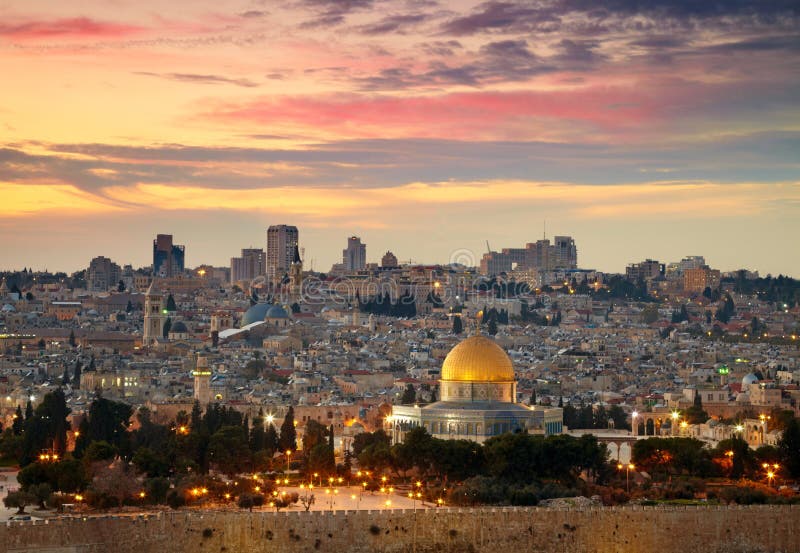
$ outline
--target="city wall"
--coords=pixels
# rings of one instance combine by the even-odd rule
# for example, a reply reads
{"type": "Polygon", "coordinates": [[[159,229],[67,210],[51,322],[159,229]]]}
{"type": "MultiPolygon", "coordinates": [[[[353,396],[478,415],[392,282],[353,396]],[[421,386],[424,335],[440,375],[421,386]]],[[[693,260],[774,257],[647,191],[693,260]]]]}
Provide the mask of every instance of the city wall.
{"type": "Polygon", "coordinates": [[[247,552],[282,553],[319,552],[390,553],[466,552],[483,553],[563,552],[578,553],[707,553],[800,552],[800,506],[753,506],[749,507],[642,507],[575,509],[503,508],[445,509],[423,511],[293,512],[180,512],[141,516],[107,516],[32,522],[11,522],[0,526],[0,550],[12,553],[74,553],[83,552],[144,553],[247,552]]]}

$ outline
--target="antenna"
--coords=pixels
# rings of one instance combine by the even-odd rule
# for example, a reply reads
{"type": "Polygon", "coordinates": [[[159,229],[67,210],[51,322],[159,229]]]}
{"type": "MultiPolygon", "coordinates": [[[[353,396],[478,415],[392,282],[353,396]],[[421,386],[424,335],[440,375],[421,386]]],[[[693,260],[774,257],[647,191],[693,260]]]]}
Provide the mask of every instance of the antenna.
{"type": "Polygon", "coordinates": [[[546,240],[546,220],[547,219],[543,220],[543,240],[546,240]]]}

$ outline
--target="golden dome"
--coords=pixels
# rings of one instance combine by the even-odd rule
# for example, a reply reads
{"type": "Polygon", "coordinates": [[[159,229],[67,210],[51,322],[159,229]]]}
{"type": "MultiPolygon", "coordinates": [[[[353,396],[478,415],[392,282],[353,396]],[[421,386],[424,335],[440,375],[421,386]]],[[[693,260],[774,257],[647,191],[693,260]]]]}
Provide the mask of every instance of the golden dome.
{"type": "Polygon", "coordinates": [[[468,338],[456,345],[448,354],[444,361],[441,372],[441,381],[496,382],[507,382],[515,380],[513,365],[511,359],[499,345],[490,338],[481,335],[477,335],[468,338]]]}

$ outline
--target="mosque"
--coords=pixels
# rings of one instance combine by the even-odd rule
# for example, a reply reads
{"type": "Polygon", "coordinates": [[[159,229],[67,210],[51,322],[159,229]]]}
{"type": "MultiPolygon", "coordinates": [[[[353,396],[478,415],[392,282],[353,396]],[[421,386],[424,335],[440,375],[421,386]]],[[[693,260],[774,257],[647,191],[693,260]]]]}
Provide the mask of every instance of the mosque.
{"type": "Polygon", "coordinates": [[[512,361],[503,349],[491,338],[478,334],[462,341],[453,348],[445,358],[441,371],[440,391],[441,401],[421,406],[394,406],[387,422],[393,443],[402,442],[406,432],[416,427],[423,427],[434,437],[442,439],[466,439],[481,443],[492,437],[508,432],[525,432],[544,435],[560,434],[562,430],[563,409],[540,406],[526,406],[516,401],[516,381],[512,361]]]}

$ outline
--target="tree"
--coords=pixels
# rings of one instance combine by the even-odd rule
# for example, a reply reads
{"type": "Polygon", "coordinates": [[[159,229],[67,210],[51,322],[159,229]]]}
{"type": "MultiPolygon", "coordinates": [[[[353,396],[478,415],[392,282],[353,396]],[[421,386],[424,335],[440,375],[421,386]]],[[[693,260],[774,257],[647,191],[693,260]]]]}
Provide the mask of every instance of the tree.
{"type": "Polygon", "coordinates": [[[88,438],[92,441],[98,441],[103,440],[116,447],[123,453],[127,450],[129,436],[127,430],[131,423],[132,407],[124,403],[112,401],[102,397],[98,397],[90,404],[88,420],[88,438]]]}
{"type": "Polygon", "coordinates": [[[266,430],[264,438],[264,450],[267,451],[271,455],[278,451],[280,446],[278,433],[275,426],[271,423],[266,430]]]}
{"type": "Polygon", "coordinates": [[[335,469],[334,453],[327,442],[321,442],[313,446],[308,455],[307,462],[307,472],[312,473],[332,473],[335,469]]]}
{"type": "Polygon", "coordinates": [[[36,502],[37,499],[35,495],[25,491],[9,492],[3,499],[6,508],[17,508],[17,514],[25,514],[25,507],[36,502]]]}
{"type": "Polygon", "coordinates": [[[686,420],[690,424],[703,424],[708,420],[709,416],[704,410],[702,404],[702,400],[700,391],[696,390],[692,406],[685,411],[686,420]]]}
{"type": "Polygon", "coordinates": [[[169,294],[167,300],[165,309],[169,312],[173,312],[177,310],[177,308],[176,303],[172,294],[169,294]]]}
{"type": "Polygon", "coordinates": [[[800,422],[797,418],[793,418],[787,422],[778,444],[778,448],[782,457],[783,462],[787,470],[791,477],[796,478],[800,477],[800,422]]]}
{"type": "Polygon", "coordinates": [[[249,493],[242,493],[239,497],[237,501],[238,506],[243,509],[248,509],[251,513],[255,503],[255,494],[249,493]]]}
{"type": "Polygon", "coordinates": [[[498,331],[497,324],[496,320],[494,318],[490,318],[487,327],[487,333],[492,336],[496,335],[498,331]]]}
{"type": "Polygon", "coordinates": [[[80,379],[82,370],[82,366],[80,360],[76,360],[76,363],[73,372],[73,376],[72,381],[74,389],[80,389],[80,379]]]}
{"type": "Polygon", "coordinates": [[[75,335],[74,330],[70,330],[70,334],[68,340],[69,345],[73,348],[76,347],[76,339],[75,335]]]}
{"type": "Polygon", "coordinates": [[[288,450],[296,451],[297,447],[297,438],[294,417],[294,411],[292,405],[288,409],[283,422],[281,426],[279,442],[280,451],[284,452],[288,450]]]}
{"type": "Polygon", "coordinates": [[[134,307],[131,300],[129,299],[126,306],[126,311],[127,313],[131,313],[134,311],[134,307]]]}
{"type": "Polygon", "coordinates": [[[172,322],[171,317],[167,317],[167,318],[164,323],[163,330],[162,334],[165,339],[167,338],[172,325],[172,322]]]}
{"type": "Polygon", "coordinates": [[[36,500],[39,504],[39,509],[42,510],[46,509],[45,503],[48,499],[52,493],[52,489],[49,483],[45,482],[32,486],[27,490],[36,497],[36,500]]]}
{"type": "Polygon", "coordinates": [[[18,404],[15,413],[13,416],[12,430],[15,435],[19,436],[23,432],[24,418],[21,408],[18,404]]]}
{"type": "Polygon", "coordinates": [[[122,506],[125,499],[134,496],[142,488],[132,470],[127,470],[126,465],[120,462],[111,464],[110,466],[104,463],[98,465],[91,487],[94,492],[102,496],[106,496],[115,499],[118,506],[122,506]]]}
{"type": "Polygon", "coordinates": [[[416,391],[412,383],[407,383],[404,391],[401,398],[401,404],[406,405],[410,405],[416,403],[416,391]]]}
{"type": "Polygon", "coordinates": [[[212,464],[220,471],[231,477],[246,470],[250,462],[250,453],[245,432],[242,426],[223,426],[210,437],[208,448],[208,453],[212,464]]]}
{"type": "Polygon", "coordinates": [[[453,334],[460,335],[463,331],[463,324],[461,316],[457,315],[453,317],[452,326],[452,330],[453,334]]]}
{"type": "Polygon", "coordinates": [[[125,288],[125,284],[123,280],[118,281],[117,290],[120,294],[121,293],[125,292],[126,286],[125,288]]]}
{"type": "Polygon", "coordinates": [[[313,419],[307,422],[302,440],[304,450],[308,455],[316,445],[327,442],[327,436],[328,430],[326,426],[313,419]]]}
{"type": "Polygon", "coordinates": [[[242,371],[242,374],[245,378],[252,379],[259,377],[266,368],[266,361],[259,359],[255,359],[248,361],[242,371]]]}

